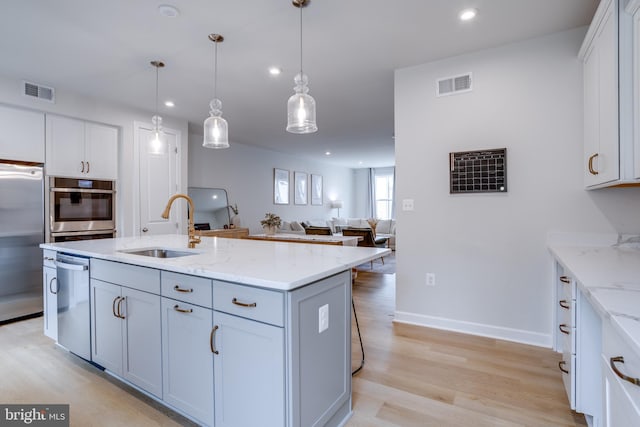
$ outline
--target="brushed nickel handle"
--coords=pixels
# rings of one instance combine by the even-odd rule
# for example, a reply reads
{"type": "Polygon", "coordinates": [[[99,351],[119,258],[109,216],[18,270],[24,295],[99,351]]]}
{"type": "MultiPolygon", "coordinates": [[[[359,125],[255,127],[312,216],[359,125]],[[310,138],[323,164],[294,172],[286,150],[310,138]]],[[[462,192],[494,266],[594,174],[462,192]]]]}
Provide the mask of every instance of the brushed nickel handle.
{"type": "Polygon", "coordinates": [[[118,317],[122,319],[125,319],[125,316],[123,315],[121,310],[122,304],[125,300],[125,297],[120,297],[120,301],[118,303],[117,309],[118,313],[118,317]]]}
{"type": "Polygon", "coordinates": [[[212,353],[216,355],[220,353],[215,349],[214,345],[215,335],[216,330],[220,327],[216,326],[215,324],[211,331],[210,336],[210,348],[212,353]]]}
{"type": "Polygon", "coordinates": [[[244,307],[256,307],[257,305],[257,303],[243,303],[237,300],[237,298],[233,298],[232,301],[233,304],[244,307]]]}
{"type": "Polygon", "coordinates": [[[569,372],[566,368],[565,370],[564,367],[566,364],[567,363],[563,360],[558,363],[558,367],[560,370],[561,371],[566,374],[569,374],[569,372]]]}
{"type": "Polygon", "coordinates": [[[640,379],[638,378],[634,378],[626,375],[620,372],[615,365],[615,362],[624,363],[624,359],[623,356],[617,356],[619,357],[614,357],[610,358],[610,365],[615,374],[622,379],[631,383],[637,386],[640,386],[640,379]]]}
{"type": "Polygon", "coordinates": [[[184,309],[180,308],[178,304],[174,305],[174,310],[181,313],[192,313],[193,311],[193,309],[184,309]]]}
{"type": "Polygon", "coordinates": [[[563,328],[567,328],[567,325],[565,324],[560,324],[559,326],[559,330],[563,333],[569,335],[570,335],[570,330],[566,330],[563,328]]]}
{"type": "Polygon", "coordinates": [[[116,302],[120,299],[119,295],[118,297],[114,298],[112,305],[112,312],[114,316],[115,317],[119,317],[117,313],[116,315],[116,302]]]}
{"type": "Polygon", "coordinates": [[[58,278],[54,277],[50,280],[49,285],[49,289],[52,294],[56,295],[59,289],[58,288],[58,286],[57,279],[58,278]],[[55,291],[53,290],[52,285],[53,281],[56,281],[56,289],[55,291]]]}
{"type": "Polygon", "coordinates": [[[569,303],[565,300],[560,300],[559,303],[560,306],[565,309],[570,309],[570,307],[569,303]]]}
{"type": "Polygon", "coordinates": [[[588,160],[588,166],[589,172],[593,175],[598,175],[599,172],[593,168],[593,160],[598,157],[598,153],[594,153],[596,154],[591,155],[588,160]]]}
{"type": "Polygon", "coordinates": [[[183,293],[192,293],[193,291],[193,289],[191,288],[182,288],[178,285],[175,285],[174,288],[175,291],[183,293]]]}
{"type": "Polygon", "coordinates": [[[560,278],[559,278],[562,283],[569,284],[571,283],[571,279],[567,276],[560,276],[560,278]]]}
{"type": "Polygon", "coordinates": [[[84,168],[85,170],[85,162],[83,161],[81,161],[81,173],[84,173],[85,172],[84,168]]]}
{"type": "Polygon", "coordinates": [[[89,173],[90,171],[90,163],[89,161],[85,162],[87,163],[87,169],[86,173],[89,173]]]}

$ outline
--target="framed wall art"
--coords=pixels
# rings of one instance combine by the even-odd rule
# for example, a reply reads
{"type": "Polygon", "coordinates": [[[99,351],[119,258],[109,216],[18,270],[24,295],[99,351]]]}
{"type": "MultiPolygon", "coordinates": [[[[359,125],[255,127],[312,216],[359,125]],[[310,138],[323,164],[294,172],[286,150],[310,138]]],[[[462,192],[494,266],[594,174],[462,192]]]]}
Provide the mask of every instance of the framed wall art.
{"type": "Polygon", "coordinates": [[[289,171],[282,169],[274,168],[274,204],[289,204],[289,171]]]}
{"type": "Polygon", "coordinates": [[[311,205],[323,205],[323,178],[321,175],[311,174],[311,205]]]}
{"type": "Polygon", "coordinates": [[[294,172],[294,204],[299,205],[307,205],[307,185],[308,187],[307,178],[307,173],[303,172],[294,172]]]}

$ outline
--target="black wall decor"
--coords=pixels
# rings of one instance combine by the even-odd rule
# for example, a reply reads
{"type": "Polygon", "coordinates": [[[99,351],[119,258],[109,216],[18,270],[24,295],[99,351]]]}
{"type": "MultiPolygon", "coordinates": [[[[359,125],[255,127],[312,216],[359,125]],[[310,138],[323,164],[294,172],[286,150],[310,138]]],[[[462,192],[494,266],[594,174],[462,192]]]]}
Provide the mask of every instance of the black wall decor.
{"type": "Polygon", "coordinates": [[[449,154],[450,168],[450,194],[469,193],[507,192],[507,177],[506,148],[494,149],[460,152],[453,152],[449,154]]]}

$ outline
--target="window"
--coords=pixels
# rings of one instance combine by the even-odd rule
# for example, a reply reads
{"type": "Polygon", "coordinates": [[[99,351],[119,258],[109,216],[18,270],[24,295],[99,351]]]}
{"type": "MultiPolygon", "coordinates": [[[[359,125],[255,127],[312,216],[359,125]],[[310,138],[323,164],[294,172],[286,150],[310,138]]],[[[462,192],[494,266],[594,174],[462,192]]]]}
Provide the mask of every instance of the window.
{"type": "Polygon", "coordinates": [[[375,202],[374,207],[375,208],[374,217],[380,219],[392,219],[394,216],[393,205],[394,207],[394,172],[393,168],[386,168],[382,169],[374,169],[374,198],[375,202]]]}

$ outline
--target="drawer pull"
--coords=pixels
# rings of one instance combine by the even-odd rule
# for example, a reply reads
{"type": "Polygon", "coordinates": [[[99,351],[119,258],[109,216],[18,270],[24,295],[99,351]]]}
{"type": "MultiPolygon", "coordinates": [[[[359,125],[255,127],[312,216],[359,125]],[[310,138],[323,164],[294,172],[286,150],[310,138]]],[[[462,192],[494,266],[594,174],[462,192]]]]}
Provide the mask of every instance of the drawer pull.
{"type": "Polygon", "coordinates": [[[616,362],[624,363],[624,359],[623,356],[617,356],[619,357],[614,357],[610,358],[610,365],[612,369],[618,377],[633,384],[637,386],[640,386],[640,379],[627,376],[620,372],[615,365],[615,361],[616,362]]]}
{"type": "Polygon", "coordinates": [[[598,175],[598,171],[593,168],[593,163],[594,159],[598,157],[598,153],[594,153],[596,154],[591,155],[588,160],[588,165],[589,173],[593,175],[598,175]]]}
{"type": "Polygon", "coordinates": [[[216,331],[219,327],[216,325],[215,324],[211,331],[210,336],[210,346],[211,352],[215,354],[219,354],[219,352],[215,349],[214,345],[215,333],[216,331]]]}
{"type": "Polygon", "coordinates": [[[122,319],[125,319],[125,317],[122,313],[122,302],[124,302],[126,297],[120,297],[120,299],[117,306],[117,316],[122,319]]]}
{"type": "Polygon", "coordinates": [[[257,303],[243,303],[237,300],[237,298],[233,298],[232,301],[233,304],[244,307],[256,307],[257,305],[257,303]]]}
{"type": "Polygon", "coordinates": [[[572,283],[571,282],[570,278],[567,276],[560,276],[559,280],[563,283],[568,284],[572,283]]]}
{"type": "Polygon", "coordinates": [[[174,310],[181,313],[192,313],[193,311],[193,309],[183,309],[179,307],[180,306],[176,304],[175,306],[174,304],[174,310]]]}
{"type": "Polygon", "coordinates": [[[565,370],[564,367],[566,364],[567,363],[563,360],[558,363],[558,367],[562,373],[569,374],[569,372],[566,368],[565,370]]]}
{"type": "Polygon", "coordinates": [[[50,281],[49,284],[49,289],[51,293],[55,295],[56,294],[58,293],[59,287],[56,276],[55,278],[54,276],[50,281]],[[52,285],[55,280],[56,284],[56,289],[54,292],[52,285]]]}
{"type": "Polygon", "coordinates": [[[559,326],[559,330],[563,333],[569,335],[570,335],[570,330],[564,329],[569,327],[565,324],[560,324],[559,326]]]}
{"type": "Polygon", "coordinates": [[[178,285],[175,285],[174,288],[175,291],[183,293],[192,293],[193,291],[193,289],[191,288],[182,288],[178,285]]]}
{"type": "Polygon", "coordinates": [[[570,306],[566,300],[560,300],[559,303],[560,306],[565,309],[570,309],[570,306]]]}

